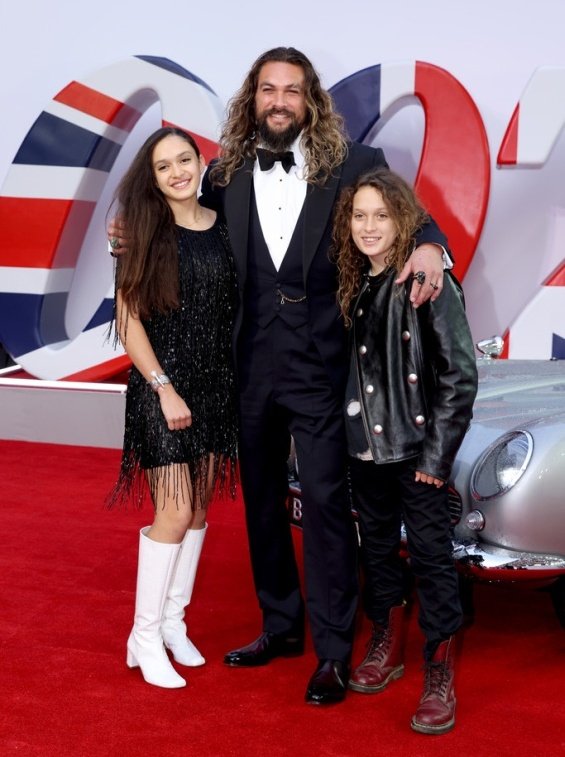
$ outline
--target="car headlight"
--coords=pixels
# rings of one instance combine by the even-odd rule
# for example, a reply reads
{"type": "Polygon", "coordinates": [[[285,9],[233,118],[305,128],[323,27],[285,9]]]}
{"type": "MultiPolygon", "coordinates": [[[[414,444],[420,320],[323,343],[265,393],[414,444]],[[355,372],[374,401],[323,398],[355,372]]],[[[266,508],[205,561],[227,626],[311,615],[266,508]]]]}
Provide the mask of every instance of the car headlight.
{"type": "Polygon", "coordinates": [[[475,466],[471,479],[471,491],[474,498],[480,500],[485,500],[498,496],[512,488],[522,476],[531,458],[533,450],[533,438],[529,432],[521,430],[507,433],[490,445],[481,456],[475,466]]]}

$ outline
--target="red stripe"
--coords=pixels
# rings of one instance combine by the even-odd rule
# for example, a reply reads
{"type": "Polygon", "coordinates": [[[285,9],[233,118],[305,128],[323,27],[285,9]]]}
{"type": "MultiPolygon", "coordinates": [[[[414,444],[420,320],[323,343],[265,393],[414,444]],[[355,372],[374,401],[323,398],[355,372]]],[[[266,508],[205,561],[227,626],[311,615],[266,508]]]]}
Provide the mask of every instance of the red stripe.
{"type": "Polygon", "coordinates": [[[520,106],[518,103],[511,118],[502,141],[497,160],[497,165],[517,165],[518,136],[518,129],[520,106]]]}
{"type": "Polygon", "coordinates": [[[510,331],[506,330],[502,336],[504,343],[504,347],[500,355],[500,359],[505,359],[509,358],[510,342],[510,331]]]}
{"type": "Polygon", "coordinates": [[[544,286],[565,286],[565,263],[562,262],[550,275],[543,283],[544,286]]]}
{"type": "Polygon", "coordinates": [[[163,120],[163,127],[170,127],[179,128],[189,133],[195,140],[204,158],[207,163],[218,155],[218,144],[215,142],[193,132],[183,126],[180,126],[171,122],[163,120]]]}
{"type": "Polygon", "coordinates": [[[78,82],[73,81],[59,92],[53,99],[57,101],[115,126],[129,131],[142,115],[139,111],[124,103],[78,82]]]}
{"type": "Polygon", "coordinates": [[[101,364],[93,366],[77,373],[64,377],[64,380],[75,381],[102,381],[111,377],[115,376],[121,372],[131,367],[131,361],[127,355],[124,355],[105,362],[101,364]]]}
{"type": "Polygon", "coordinates": [[[27,199],[8,197],[0,197],[0,227],[2,231],[0,242],[0,265],[49,269],[75,267],[80,247],[95,208],[95,203],[80,201],[44,199],[27,199]]]}
{"type": "Polygon", "coordinates": [[[490,158],[488,142],[482,118],[471,96],[453,76],[443,69],[417,61],[415,75],[415,92],[424,106],[426,122],[422,155],[415,185],[421,200],[447,236],[455,257],[455,273],[462,280],[473,257],[484,223],[490,188],[490,158]]]}

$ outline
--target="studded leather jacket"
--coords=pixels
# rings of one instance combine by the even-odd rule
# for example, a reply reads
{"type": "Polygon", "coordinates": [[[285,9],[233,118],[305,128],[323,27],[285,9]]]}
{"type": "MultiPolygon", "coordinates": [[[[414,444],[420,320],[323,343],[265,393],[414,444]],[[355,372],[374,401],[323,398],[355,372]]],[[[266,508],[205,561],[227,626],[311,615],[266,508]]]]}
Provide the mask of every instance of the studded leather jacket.
{"type": "Polygon", "coordinates": [[[375,463],[387,463],[415,457],[417,469],[447,481],[456,454],[471,420],[473,403],[477,389],[477,372],[472,340],[464,309],[463,293],[456,279],[447,271],[444,277],[444,287],[438,299],[414,309],[409,300],[411,281],[401,286],[394,284],[395,272],[386,271],[375,277],[367,276],[352,310],[352,335],[354,360],[362,418],[375,463]]]}

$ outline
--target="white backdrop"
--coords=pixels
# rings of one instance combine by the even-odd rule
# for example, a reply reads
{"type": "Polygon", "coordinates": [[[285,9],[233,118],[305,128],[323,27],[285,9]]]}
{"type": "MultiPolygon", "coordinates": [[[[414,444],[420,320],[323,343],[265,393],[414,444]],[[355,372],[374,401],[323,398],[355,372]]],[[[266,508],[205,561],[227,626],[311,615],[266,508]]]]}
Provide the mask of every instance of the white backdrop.
{"type": "MultiPolygon", "coordinates": [[[[140,54],[168,57],[204,80],[225,103],[241,82],[254,58],[262,51],[281,44],[297,46],[313,60],[327,88],[364,67],[397,61],[424,61],[446,69],[467,89],[480,111],[487,132],[491,155],[491,193],[483,234],[464,283],[472,329],[475,340],[507,329],[537,292],[541,283],[565,258],[565,189],[562,176],[565,163],[565,138],[560,137],[546,164],[540,168],[497,169],[496,157],[509,120],[533,71],[544,64],[565,67],[565,3],[560,0],[540,0],[533,4],[518,0],[427,0],[356,2],[286,0],[282,3],[225,1],[203,3],[175,0],[159,3],[142,0],[98,0],[94,5],[68,0],[23,2],[0,0],[2,135],[0,142],[0,184],[8,171],[21,142],[49,99],[71,81],[123,58],[140,54]]],[[[420,108],[412,105],[397,115],[377,137],[392,167],[413,179],[419,156],[423,128],[420,108]]]]}

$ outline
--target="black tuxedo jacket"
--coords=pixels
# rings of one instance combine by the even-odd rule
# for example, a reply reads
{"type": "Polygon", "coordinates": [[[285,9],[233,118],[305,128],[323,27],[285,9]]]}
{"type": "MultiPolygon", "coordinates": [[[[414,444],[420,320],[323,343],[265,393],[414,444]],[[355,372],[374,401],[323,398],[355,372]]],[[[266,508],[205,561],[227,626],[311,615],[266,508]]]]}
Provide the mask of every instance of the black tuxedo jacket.
{"type": "MultiPolygon", "coordinates": [[[[333,209],[340,190],[354,182],[359,175],[379,166],[387,166],[383,150],[351,142],[346,160],[322,186],[308,185],[304,208],[303,263],[304,286],[309,306],[309,322],[312,339],[323,361],[331,381],[337,391],[342,392],[348,369],[345,331],[336,300],[337,282],[337,268],[329,257],[333,209]]],[[[247,251],[254,161],[248,158],[226,187],[211,186],[207,173],[203,181],[201,203],[216,210],[226,219],[237,272],[241,305],[247,282],[247,251]]],[[[447,248],[447,240],[432,220],[422,231],[418,238],[418,243],[435,242],[447,248]]],[[[234,339],[236,344],[243,318],[243,308],[240,306],[235,326],[234,339]]]]}

